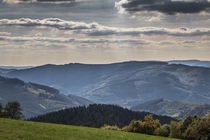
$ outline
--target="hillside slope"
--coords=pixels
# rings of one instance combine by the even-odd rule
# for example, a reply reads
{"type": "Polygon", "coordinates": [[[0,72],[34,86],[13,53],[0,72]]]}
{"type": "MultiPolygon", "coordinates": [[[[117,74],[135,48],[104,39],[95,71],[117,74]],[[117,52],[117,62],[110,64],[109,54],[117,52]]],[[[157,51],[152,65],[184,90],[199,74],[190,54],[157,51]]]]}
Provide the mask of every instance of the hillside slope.
{"type": "Polygon", "coordinates": [[[65,93],[72,94],[84,97],[96,103],[117,104],[122,106],[129,107],[151,100],[156,99],[163,98],[171,100],[210,103],[210,68],[194,67],[182,65],[170,65],[164,62],[147,61],[139,62],[134,61],[132,62],[128,62],[109,64],[100,65],[78,64],[54,65],[45,65],[29,69],[12,71],[6,75],[19,78],[23,80],[43,84],[54,87],[65,93]]]}
{"type": "Polygon", "coordinates": [[[86,105],[90,103],[92,103],[91,102],[85,99],[71,95],[67,96],[62,94],[56,89],[49,87],[32,83],[26,83],[18,79],[15,79],[3,77],[0,76],[0,103],[5,104],[10,101],[18,101],[21,105],[22,110],[23,108],[23,113],[27,118],[29,117],[38,115],[46,113],[52,111],[59,110],[64,108],[82,105],[86,105]]]}
{"type": "Polygon", "coordinates": [[[130,133],[119,131],[105,130],[93,128],[82,127],[53,124],[43,123],[31,122],[21,121],[6,119],[1,119],[0,117],[0,139],[5,140],[19,139],[42,140],[142,140],[174,140],[176,139],[156,136],[144,135],[145,134],[130,133]]]}
{"type": "MultiPolygon", "coordinates": [[[[100,127],[104,125],[105,124],[112,125],[116,125],[120,127],[123,127],[127,125],[132,121],[130,120],[144,120],[144,117],[151,113],[143,112],[135,112],[118,106],[110,105],[96,104],[92,104],[87,107],[78,107],[61,110],[56,112],[46,113],[48,114],[38,116],[29,120],[33,121],[44,122],[54,123],[65,124],[94,127],[100,127]]],[[[153,115],[154,119],[159,119],[162,124],[169,123],[173,120],[176,120],[174,119],[169,117],[163,116],[153,115]]]]}
{"type": "Polygon", "coordinates": [[[167,62],[170,64],[181,64],[190,66],[205,67],[210,68],[210,61],[206,61],[194,60],[175,60],[167,62]]]}
{"type": "Polygon", "coordinates": [[[158,100],[154,100],[143,103],[133,107],[131,109],[135,111],[145,111],[153,113],[160,115],[164,115],[176,118],[181,120],[182,119],[183,119],[189,115],[194,116],[192,115],[197,115],[201,117],[207,117],[210,112],[210,104],[198,103],[184,102],[165,100],[167,99],[156,99],[158,100]]]}

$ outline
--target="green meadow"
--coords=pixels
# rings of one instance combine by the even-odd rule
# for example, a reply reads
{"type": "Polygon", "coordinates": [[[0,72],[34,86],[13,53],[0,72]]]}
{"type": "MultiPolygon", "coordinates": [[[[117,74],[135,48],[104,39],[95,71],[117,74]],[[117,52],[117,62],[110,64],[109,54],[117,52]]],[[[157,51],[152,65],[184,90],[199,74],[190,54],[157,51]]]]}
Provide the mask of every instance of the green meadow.
{"type": "Polygon", "coordinates": [[[1,117],[0,122],[0,140],[173,140],[173,138],[167,138],[163,137],[146,135],[142,134],[124,132],[120,131],[109,130],[105,130],[94,128],[84,127],[65,125],[42,123],[23,121],[7,119],[2,119],[1,117]]]}

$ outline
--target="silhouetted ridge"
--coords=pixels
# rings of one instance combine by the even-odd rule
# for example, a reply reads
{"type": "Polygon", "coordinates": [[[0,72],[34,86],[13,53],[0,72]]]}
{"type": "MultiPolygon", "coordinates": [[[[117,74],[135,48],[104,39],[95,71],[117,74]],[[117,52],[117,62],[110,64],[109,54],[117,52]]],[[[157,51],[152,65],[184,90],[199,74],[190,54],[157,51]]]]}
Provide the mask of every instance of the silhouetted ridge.
{"type": "MultiPolygon", "coordinates": [[[[131,120],[143,120],[145,116],[149,114],[150,113],[144,112],[135,112],[118,106],[112,105],[97,104],[93,104],[86,107],[76,107],[62,110],[55,112],[48,113],[44,115],[38,116],[30,119],[30,121],[46,122],[51,123],[65,124],[72,125],[76,125],[94,127],[100,127],[104,125],[105,124],[112,125],[116,125],[120,127],[122,127],[129,124],[131,120]]],[[[153,115],[154,119],[159,119],[161,123],[170,123],[170,121],[175,119],[169,117],[153,115]]]]}

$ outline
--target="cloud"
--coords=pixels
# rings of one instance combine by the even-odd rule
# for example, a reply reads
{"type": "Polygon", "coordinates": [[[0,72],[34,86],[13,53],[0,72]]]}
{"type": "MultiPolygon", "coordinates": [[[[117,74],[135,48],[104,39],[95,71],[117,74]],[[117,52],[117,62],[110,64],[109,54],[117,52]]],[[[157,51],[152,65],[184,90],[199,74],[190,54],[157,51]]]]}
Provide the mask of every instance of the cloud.
{"type": "Polygon", "coordinates": [[[74,0],[4,0],[1,2],[9,4],[25,3],[51,3],[56,4],[71,3],[76,1],[74,0]]]}
{"type": "Polygon", "coordinates": [[[6,36],[11,34],[12,33],[4,32],[0,32],[0,36],[3,36],[1,35],[6,36]]]}
{"type": "Polygon", "coordinates": [[[116,44],[129,44],[142,45],[146,45],[150,43],[147,41],[138,40],[134,39],[84,39],[66,38],[57,38],[39,37],[27,37],[17,36],[13,37],[9,36],[0,36],[0,41],[5,41],[18,43],[19,42],[33,42],[31,41],[40,42],[56,43],[59,44],[70,44],[68,43],[74,44],[78,44],[76,43],[83,44],[103,44],[107,43],[116,44]]]}
{"type": "Polygon", "coordinates": [[[21,18],[19,19],[0,19],[0,25],[17,26],[39,26],[52,27],[57,28],[61,30],[70,30],[89,29],[93,29],[97,27],[95,26],[100,26],[96,23],[93,23],[87,24],[83,22],[81,22],[67,21],[56,18],[48,18],[40,20],[41,19],[39,19],[21,18]]]}
{"type": "Polygon", "coordinates": [[[163,35],[179,37],[184,37],[205,36],[210,36],[210,28],[167,28],[151,27],[131,28],[121,28],[105,26],[99,24],[95,22],[91,23],[80,22],[68,21],[55,18],[37,19],[21,18],[19,19],[0,19],[0,26],[10,26],[39,27],[44,27],[55,28],[61,30],[68,30],[73,31],[74,34],[80,34],[88,36],[135,36],[144,35],[148,36],[157,35],[163,36],[163,35]]]}
{"type": "Polygon", "coordinates": [[[115,7],[119,10],[120,13],[127,13],[125,12],[132,13],[151,12],[158,12],[169,15],[182,14],[193,14],[197,13],[204,12],[208,13],[210,10],[210,1],[208,0],[122,0],[120,1],[115,3],[115,7]]]}

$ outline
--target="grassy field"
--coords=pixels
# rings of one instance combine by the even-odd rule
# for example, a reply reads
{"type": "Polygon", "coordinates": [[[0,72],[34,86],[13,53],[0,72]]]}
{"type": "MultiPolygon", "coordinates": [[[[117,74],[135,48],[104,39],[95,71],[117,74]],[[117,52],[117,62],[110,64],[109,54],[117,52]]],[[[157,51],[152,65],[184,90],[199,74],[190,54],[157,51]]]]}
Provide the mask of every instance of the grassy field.
{"type": "Polygon", "coordinates": [[[21,121],[6,119],[0,119],[0,140],[174,140],[171,138],[167,138],[155,136],[146,135],[142,134],[130,133],[125,132],[108,130],[104,130],[100,129],[83,127],[64,125],[53,124],[43,123],[31,122],[21,121]]]}

